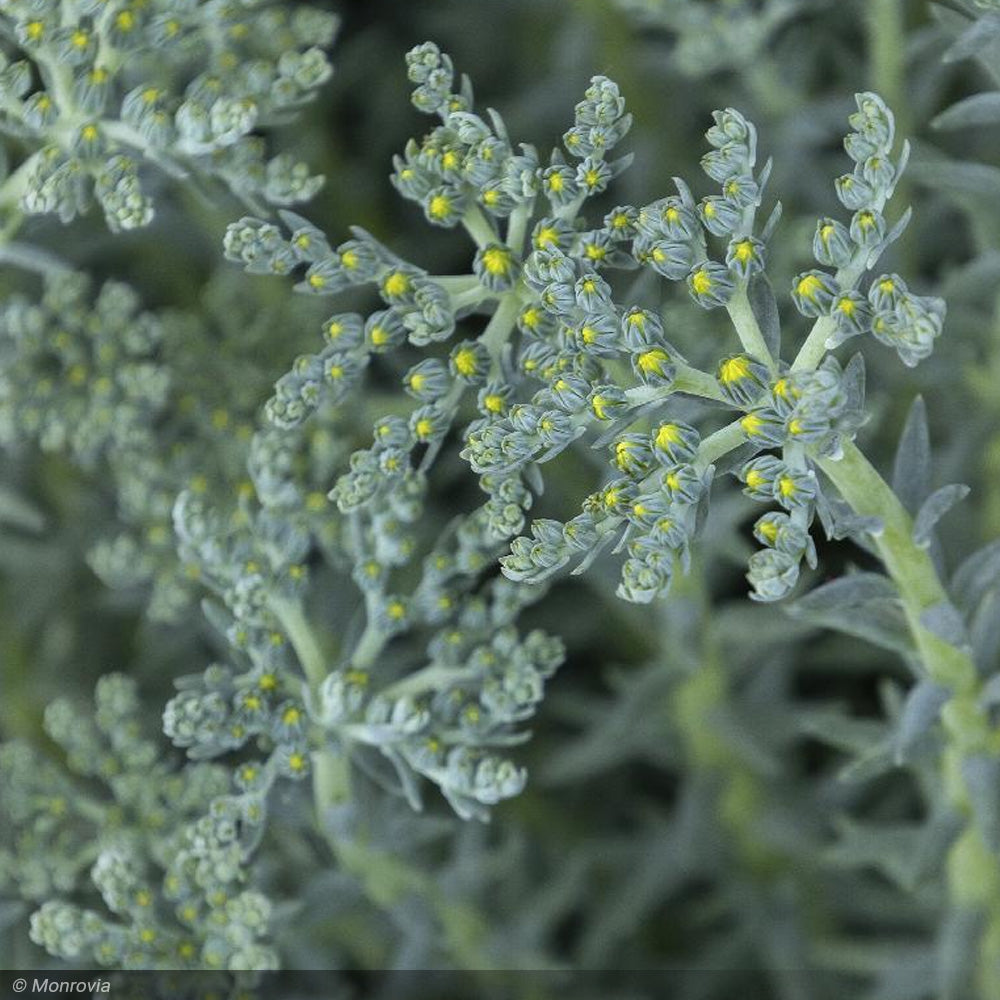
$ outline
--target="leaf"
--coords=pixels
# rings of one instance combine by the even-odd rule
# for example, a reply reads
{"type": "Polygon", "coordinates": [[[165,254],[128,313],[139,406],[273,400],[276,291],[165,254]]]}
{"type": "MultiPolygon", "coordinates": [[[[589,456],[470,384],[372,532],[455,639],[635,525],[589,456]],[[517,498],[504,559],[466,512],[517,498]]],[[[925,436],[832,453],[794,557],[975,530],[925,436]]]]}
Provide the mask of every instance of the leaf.
{"type": "Polygon", "coordinates": [[[947,300],[961,300],[967,303],[971,301],[989,301],[995,292],[995,287],[1000,281],[1000,252],[991,249],[980,254],[971,261],[957,268],[948,275],[941,289],[942,296],[947,300]]]}
{"type": "Polygon", "coordinates": [[[980,910],[963,907],[952,908],[945,918],[937,943],[937,969],[935,997],[941,1000],[955,1000],[974,995],[970,988],[971,973],[977,966],[985,916],[980,910]]]}
{"type": "Polygon", "coordinates": [[[990,45],[1000,40],[1000,14],[988,14],[979,18],[967,29],[960,36],[946,51],[942,57],[944,62],[954,62],[977,54],[990,45]]]}
{"type": "Polygon", "coordinates": [[[835,844],[824,853],[827,862],[850,869],[869,867],[875,868],[904,890],[911,891],[914,882],[913,869],[914,851],[921,832],[920,828],[914,825],[900,825],[886,826],[862,825],[844,820],[838,823],[838,838],[835,844]]]}
{"type": "Polygon", "coordinates": [[[892,740],[895,764],[902,765],[909,753],[923,736],[929,732],[939,717],[941,709],[950,697],[947,689],[928,680],[921,680],[908,693],[892,740]]]}
{"type": "Polygon", "coordinates": [[[897,447],[893,466],[892,487],[897,496],[911,514],[915,514],[926,496],[931,470],[931,461],[929,431],[925,404],[922,396],[917,396],[912,404],[897,447]]]}
{"type": "Polygon", "coordinates": [[[1000,674],[996,674],[989,679],[983,686],[980,692],[979,702],[983,707],[990,708],[994,707],[1000,703],[1000,674]]]}
{"type": "Polygon", "coordinates": [[[995,669],[1000,650],[1000,594],[991,591],[986,596],[973,616],[969,628],[969,639],[977,666],[982,673],[989,674],[995,669]]]}
{"type": "Polygon", "coordinates": [[[906,655],[912,652],[912,643],[900,600],[894,587],[884,576],[871,573],[857,573],[826,584],[790,605],[787,610],[790,615],[866,640],[889,650],[906,655]]]}
{"type": "Polygon", "coordinates": [[[883,522],[878,517],[867,517],[856,515],[845,502],[837,498],[828,498],[821,491],[816,498],[817,511],[828,540],[850,539],[867,551],[875,552],[868,535],[877,536],[883,531],[883,522]]]}
{"type": "Polygon", "coordinates": [[[761,232],[760,237],[761,241],[766,244],[769,240],[777,226],[780,220],[782,213],[782,204],[778,200],[772,210],[761,232]]]}
{"type": "Polygon", "coordinates": [[[856,718],[834,709],[824,709],[799,718],[796,723],[801,732],[841,751],[859,756],[866,755],[882,747],[885,727],[883,722],[871,719],[856,718]]]}
{"type": "Polygon", "coordinates": [[[966,498],[970,492],[970,488],[963,484],[950,484],[937,489],[921,504],[914,522],[913,541],[922,548],[927,548],[931,543],[933,530],[938,521],[954,506],[966,498]]]}
{"type": "Polygon", "coordinates": [[[923,611],[920,617],[921,625],[943,641],[957,648],[969,649],[969,642],[965,622],[961,614],[955,606],[947,601],[943,601],[923,611]]]}
{"type": "MultiPolygon", "coordinates": [[[[881,256],[884,251],[901,237],[907,228],[912,219],[912,207],[908,207],[889,231],[878,247],[877,252],[872,256],[876,259],[881,256]]],[[[874,260],[870,256],[871,266],[873,266],[874,260]]]]}
{"type": "Polygon", "coordinates": [[[958,102],[936,116],[931,123],[935,129],[951,129],[1000,123],[1000,92],[988,92],[974,95],[958,102]]]}
{"type": "Polygon", "coordinates": [[[1000,851],[1000,758],[981,754],[966,757],[961,763],[961,770],[968,792],[969,799],[978,829],[991,852],[1000,851]]]}
{"type": "Polygon", "coordinates": [[[863,783],[879,777],[894,769],[895,764],[891,750],[887,745],[882,744],[846,766],[839,771],[837,776],[840,781],[847,783],[863,783]]]}
{"type": "Polygon", "coordinates": [[[860,352],[856,352],[851,358],[845,368],[842,381],[842,386],[846,399],[846,403],[841,419],[843,426],[850,428],[860,426],[864,416],[864,410],[866,379],[866,373],[864,359],[860,352]]]}
{"type": "Polygon", "coordinates": [[[910,166],[910,177],[926,186],[953,197],[966,197],[974,199],[980,206],[983,200],[988,204],[1000,195],[1000,168],[980,163],[961,161],[941,157],[933,159],[921,158],[910,166]]]}
{"type": "Polygon", "coordinates": [[[889,579],[881,574],[865,572],[858,572],[839,578],[816,589],[796,602],[797,606],[808,612],[831,610],[862,604],[871,600],[881,598],[899,598],[896,589],[889,579]]]}
{"type": "Polygon", "coordinates": [[[683,205],[693,211],[696,209],[696,203],[690,188],[683,179],[676,177],[672,178],[683,205]]]}
{"type": "Polygon", "coordinates": [[[33,505],[6,487],[0,487],[0,524],[7,524],[20,529],[35,532],[41,531],[45,525],[44,515],[33,505]]]}
{"type": "Polygon", "coordinates": [[[780,353],[780,320],[775,296],[769,280],[762,271],[751,277],[747,289],[749,304],[771,356],[777,358],[780,353]]]}
{"type": "Polygon", "coordinates": [[[988,591],[1000,585],[1000,538],[988,544],[968,557],[954,573],[949,587],[953,600],[959,608],[967,613],[973,613],[979,606],[988,591]]]}

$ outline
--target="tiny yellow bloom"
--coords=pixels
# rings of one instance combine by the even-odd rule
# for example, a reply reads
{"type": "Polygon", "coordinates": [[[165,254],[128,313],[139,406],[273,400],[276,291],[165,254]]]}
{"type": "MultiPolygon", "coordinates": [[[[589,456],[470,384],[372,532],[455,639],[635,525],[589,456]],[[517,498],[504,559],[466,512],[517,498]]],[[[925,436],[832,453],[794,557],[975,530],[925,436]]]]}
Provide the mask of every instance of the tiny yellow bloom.
{"type": "Polygon", "coordinates": [[[453,360],[455,367],[459,374],[466,377],[470,377],[477,374],[479,366],[478,358],[474,350],[470,348],[462,348],[455,353],[453,360]]]}
{"type": "Polygon", "coordinates": [[[648,351],[639,354],[636,360],[640,371],[646,374],[652,374],[662,376],[670,362],[669,355],[661,348],[653,348],[648,351]]]}
{"type": "Polygon", "coordinates": [[[772,544],[776,541],[778,530],[778,526],[774,522],[768,521],[760,524],[758,528],[759,533],[772,544]]]}
{"type": "Polygon", "coordinates": [[[711,289],[713,284],[711,276],[706,269],[702,268],[694,272],[691,279],[691,284],[694,291],[698,294],[707,294],[711,289]]]}
{"type": "Polygon", "coordinates": [[[750,377],[750,360],[743,356],[737,356],[723,361],[719,368],[718,375],[719,381],[725,384],[731,384],[750,377]]]}
{"type": "Polygon", "coordinates": [[[806,274],[796,283],[796,291],[800,297],[813,301],[817,293],[822,290],[823,285],[819,277],[813,274],[806,274]]]}
{"type": "Polygon", "coordinates": [[[436,220],[443,220],[449,217],[452,212],[453,207],[451,199],[447,196],[443,194],[438,194],[431,198],[428,208],[428,212],[431,217],[436,220]]]}
{"type": "Polygon", "coordinates": [[[666,450],[672,445],[681,444],[683,439],[679,428],[675,424],[667,423],[660,426],[657,431],[655,437],[655,443],[657,447],[666,450]]]}
{"type": "Polygon", "coordinates": [[[482,265],[489,274],[500,277],[508,276],[511,269],[511,253],[509,249],[500,247],[490,247],[482,253],[482,265]]]}
{"type": "Polygon", "coordinates": [[[536,248],[541,249],[558,245],[559,239],[559,231],[554,227],[548,226],[542,228],[536,235],[534,241],[536,248]]]}
{"type": "Polygon", "coordinates": [[[382,285],[383,290],[389,297],[397,297],[405,294],[410,291],[411,285],[410,279],[405,273],[398,271],[393,271],[384,278],[382,285]]]}
{"type": "Polygon", "coordinates": [[[779,491],[783,497],[789,498],[795,495],[798,489],[793,477],[787,475],[780,478],[778,483],[779,491]]]}

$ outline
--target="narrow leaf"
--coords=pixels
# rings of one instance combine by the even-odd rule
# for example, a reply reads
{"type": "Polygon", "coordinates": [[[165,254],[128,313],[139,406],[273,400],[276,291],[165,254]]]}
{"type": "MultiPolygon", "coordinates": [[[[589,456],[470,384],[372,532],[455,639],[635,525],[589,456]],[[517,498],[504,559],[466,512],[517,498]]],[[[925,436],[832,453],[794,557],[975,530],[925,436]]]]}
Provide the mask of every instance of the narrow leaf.
{"type": "Polygon", "coordinates": [[[761,232],[760,237],[761,241],[766,244],[775,230],[780,220],[782,213],[782,205],[780,201],[775,204],[761,232]]]}
{"type": "Polygon", "coordinates": [[[1000,122],[1000,92],[988,92],[974,95],[958,102],[935,117],[932,121],[932,127],[939,129],[950,129],[995,124],[1000,122]]]}
{"type": "Polygon", "coordinates": [[[922,397],[918,395],[912,404],[897,447],[893,468],[892,487],[897,496],[911,514],[915,514],[927,495],[927,484],[930,478],[931,464],[929,431],[925,404],[922,397]]]}
{"type": "Polygon", "coordinates": [[[918,546],[925,548],[930,545],[934,528],[938,521],[954,506],[968,496],[970,488],[963,484],[950,484],[935,490],[921,505],[914,520],[913,539],[918,546]]]}
{"type": "Polygon", "coordinates": [[[878,573],[859,572],[845,576],[819,587],[795,602],[796,606],[808,612],[833,610],[856,606],[874,599],[894,599],[898,597],[896,589],[888,578],[878,573]]]}
{"type": "Polygon", "coordinates": [[[950,589],[952,597],[959,608],[968,613],[974,612],[979,606],[988,591],[1000,585],[1000,538],[988,544],[967,558],[956,571],[951,580],[950,589]]]}
{"type": "Polygon", "coordinates": [[[944,61],[951,62],[970,57],[980,52],[988,46],[1000,40],[1000,14],[987,14],[977,20],[967,29],[960,36],[946,51],[943,57],[944,61]]]}
{"type": "Polygon", "coordinates": [[[887,649],[906,655],[912,651],[912,643],[902,607],[895,589],[887,579],[877,574],[859,573],[826,584],[790,605],[787,610],[792,616],[866,640],[887,649]]]}
{"type": "Polygon", "coordinates": [[[910,176],[922,184],[954,198],[995,199],[1000,196],[1000,168],[980,163],[959,161],[941,157],[933,160],[922,159],[911,165],[910,176]]]}
{"type": "Polygon", "coordinates": [[[780,320],[775,296],[768,278],[761,272],[751,277],[747,289],[748,300],[766,345],[772,356],[776,358],[780,355],[780,320]]]}
{"type": "Polygon", "coordinates": [[[937,721],[942,708],[949,698],[948,690],[928,680],[922,680],[911,689],[906,698],[893,738],[894,761],[898,764],[902,764],[919,740],[928,733],[937,721]]]}
{"type": "Polygon", "coordinates": [[[995,591],[986,595],[972,619],[969,630],[970,643],[977,666],[982,673],[989,674],[995,670],[1000,652],[1000,596],[995,591]]]}
{"type": "Polygon", "coordinates": [[[955,647],[965,649],[969,648],[969,640],[964,619],[958,609],[948,601],[943,601],[922,612],[920,619],[921,625],[943,641],[955,647]]]}
{"type": "Polygon", "coordinates": [[[969,794],[969,798],[976,821],[976,825],[991,852],[1000,851],[1000,758],[981,754],[965,758],[961,764],[961,770],[969,794]]]}
{"type": "Polygon", "coordinates": [[[34,532],[41,531],[45,525],[45,519],[42,513],[33,505],[5,487],[0,487],[0,524],[7,524],[20,529],[34,532]]]}

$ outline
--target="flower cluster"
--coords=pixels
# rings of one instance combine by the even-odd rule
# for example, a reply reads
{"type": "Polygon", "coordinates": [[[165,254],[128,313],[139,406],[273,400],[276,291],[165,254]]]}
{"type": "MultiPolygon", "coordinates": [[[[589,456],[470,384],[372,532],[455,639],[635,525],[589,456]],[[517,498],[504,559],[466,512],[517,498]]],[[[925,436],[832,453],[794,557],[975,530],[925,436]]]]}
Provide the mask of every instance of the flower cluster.
{"type": "Polygon", "coordinates": [[[30,152],[0,185],[0,211],[58,215],[64,223],[83,213],[96,198],[112,232],[148,225],[154,208],[139,174],[144,160],[179,178],[191,172],[219,180],[246,201],[288,204],[309,198],[322,182],[287,154],[269,157],[265,142],[253,131],[281,121],[313,97],[332,70],[322,49],[332,41],[337,19],[318,8],[273,4],[179,3],[174,0],[61,3],[51,0],[6,0],[0,7],[0,28],[17,49],[14,57],[0,56],[0,117],[4,131],[24,141],[30,152]]]}
{"type": "MultiPolygon", "coordinates": [[[[386,351],[448,340],[478,311],[492,310],[490,321],[476,339],[457,339],[444,356],[437,349],[405,371],[402,387],[419,403],[407,420],[394,414],[376,422],[373,447],[356,453],[329,495],[344,513],[366,511],[382,536],[385,522],[421,492],[427,469],[474,390],[477,415],[465,428],[463,453],[490,500],[468,523],[485,520],[482,552],[522,530],[541,466],[584,441],[609,448],[614,476],[587,499],[580,514],[567,522],[538,519],[501,560],[505,574],[516,582],[542,582],[578,555],[584,569],[608,543],[628,550],[618,593],[641,603],[667,592],[677,559],[686,567],[690,539],[703,522],[716,462],[732,450],[783,449],[784,457],[745,463],[741,475],[750,496],[774,498],[785,510],[762,518],[754,532],[767,548],[751,561],[750,578],[758,598],[772,600],[787,592],[797,579],[800,559],[815,560],[809,533],[818,488],[809,457],[835,455],[861,421],[863,374],[859,360],[845,368],[823,354],[853,334],[869,331],[911,364],[928,352],[944,315],[941,301],[912,295],[896,274],[876,278],[865,297],[854,287],[906,225],[907,215],[890,230],[882,213],[907,159],[892,160],[893,116],[875,94],[860,94],[845,147],[857,168],[837,181],[838,196],[855,213],[849,226],[821,219],[813,247],[818,260],[837,272],[807,271],[793,282],[792,302],[817,323],[794,365],[780,362],[777,308],[765,274],[768,242],[780,219],[777,207],[762,226],[756,222],[772,164],[758,168],[756,128],[733,108],[716,113],[702,167],[719,191],[699,199],[678,179],[677,194],[637,207],[615,206],[593,227],[581,214],[587,199],[602,192],[629,159],[606,160],[631,121],[616,85],[595,77],[562,144],[545,163],[530,145],[514,151],[499,115],[476,116],[467,80],[457,93],[451,60],[430,44],[407,56],[416,106],[444,123],[395,159],[394,185],[437,226],[464,226],[476,244],[470,276],[432,277],[359,230],[335,251],[307,221],[285,214],[289,237],[272,224],[246,218],[228,232],[227,253],[253,271],[305,270],[299,290],[326,295],[360,283],[375,283],[386,307],[367,317],[336,313],[326,322],[327,348],[301,359],[279,383],[267,413],[278,427],[298,424],[324,400],[338,401],[386,351]],[[723,354],[713,373],[691,367],[671,342],[659,312],[646,304],[618,304],[613,271],[638,266],[685,285],[691,298],[704,309],[726,309],[742,344],[739,352],[723,354]],[[737,410],[737,420],[704,438],[697,425],[721,405],[737,410]]],[[[407,561],[406,547],[391,547],[398,566],[407,561]]]]}
{"type": "Polygon", "coordinates": [[[792,299],[802,315],[824,320],[820,328],[828,334],[824,345],[829,349],[856,335],[867,333],[896,350],[904,364],[912,367],[930,354],[942,327],[944,311],[942,300],[911,294],[904,280],[895,274],[885,274],[872,280],[866,296],[857,289],[858,282],[908,222],[908,213],[890,230],[882,213],[907,162],[909,146],[905,142],[898,160],[892,157],[895,132],[893,114],[875,94],[857,95],[857,111],[849,118],[853,131],[845,138],[845,149],[855,164],[853,171],[835,180],[836,193],[843,206],[854,213],[847,224],[831,217],[818,220],[812,250],[818,263],[834,271],[815,269],[801,273],[793,281],[792,299]]]}
{"type": "Polygon", "coordinates": [[[45,715],[45,730],[66,756],[64,765],[45,759],[24,744],[12,743],[0,747],[0,799],[5,845],[0,852],[0,887],[42,904],[31,918],[32,940],[62,958],[122,968],[267,968],[277,961],[262,940],[267,933],[270,907],[264,896],[242,889],[246,852],[254,842],[262,812],[248,799],[225,795],[229,779],[226,769],[202,763],[179,770],[143,731],[137,687],[131,679],[112,673],[97,684],[92,716],[67,700],[52,702],[45,715]],[[59,901],[52,896],[85,900],[84,905],[59,901]]]}
{"type": "Polygon", "coordinates": [[[701,77],[716,72],[746,69],[765,57],[764,50],[783,26],[818,6],[815,0],[730,0],[723,4],[705,0],[615,0],[615,4],[645,27],[669,31],[675,39],[674,63],[686,76],[701,77]]]}

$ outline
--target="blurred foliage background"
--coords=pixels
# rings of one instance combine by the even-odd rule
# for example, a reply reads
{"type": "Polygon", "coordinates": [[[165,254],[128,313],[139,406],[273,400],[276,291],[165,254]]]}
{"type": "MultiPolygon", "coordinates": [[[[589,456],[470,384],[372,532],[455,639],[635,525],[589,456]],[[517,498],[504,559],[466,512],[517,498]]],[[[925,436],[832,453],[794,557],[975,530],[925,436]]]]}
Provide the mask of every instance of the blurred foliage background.
{"type": "MultiPolygon", "coordinates": [[[[663,605],[637,608],[617,601],[610,569],[559,583],[525,617],[566,640],[568,653],[519,758],[530,768],[527,791],[496,810],[491,825],[462,824],[438,801],[422,816],[368,788],[372,842],[428,877],[436,893],[383,899],[364,876],[318,861],[303,803],[293,798],[256,865],[260,882],[289,903],[277,930],[282,958],[291,969],[473,967],[679,970],[677,997],[880,998],[967,997],[970,960],[948,915],[942,876],[946,831],[932,829],[931,754],[905,769],[864,765],[898,714],[909,676],[896,653],[855,634],[822,630],[782,606],[751,605],[743,578],[753,514],[734,492],[718,497],[692,572],[663,605]],[[442,907],[468,924],[475,949],[458,953],[440,932],[442,907]]],[[[602,72],[618,82],[637,121],[627,141],[637,160],[608,195],[608,204],[647,202],[669,190],[672,176],[695,178],[712,109],[734,105],[756,123],[784,212],[772,249],[771,279],[780,291],[808,265],[815,220],[836,208],[831,179],[844,170],[840,136],[856,90],[878,89],[915,150],[900,202],[914,206],[914,220],[891,261],[950,305],[945,334],[933,358],[911,371],[875,345],[866,348],[871,420],[861,437],[875,464],[888,469],[912,398],[923,394],[929,412],[936,481],[969,481],[973,495],[945,526],[940,557],[951,567],[1000,528],[1000,124],[952,125],[942,112],[964,98],[997,87],[998,43],[967,59],[950,47],[981,10],[962,3],[905,0],[371,0],[330,5],[342,18],[331,81],[301,119],[279,132],[279,142],[328,178],[303,213],[337,240],[355,223],[431,271],[446,274],[465,267],[464,246],[449,232],[430,240],[420,210],[400,200],[387,181],[391,156],[425,126],[410,106],[402,54],[423,39],[435,39],[473,79],[478,103],[501,111],[513,135],[547,148],[561,135],[590,76],[602,72]]],[[[175,625],[150,620],[145,591],[107,589],[87,562],[94,540],[115,529],[115,501],[103,477],[63,456],[26,448],[3,455],[0,479],[0,735],[42,742],[41,711],[55,695],[87,696],[99,676],[112,669],[137,677],[155,725],[177,677],[204,668],[215,647],[196,605],[175,625]]],[[[195,193],[164,180],[154,227],[112,238],[95,224],[34,224],[33,239],[98,277],[130,281],[148,308],[191,311],[219,342],[215,373],[189,372],[204,407],[254,412],[296,355],[313,344],[323,313],[278,281],[243,276],[221,261],[221,234],[242,208],[220,192],[195,193]]],[[[672,338],[694,363],[717,356],[718,320],[679,294],[661,303],[672,338]]],[[[35,966],[48,961],[24,936],[24,906],[5,906],[4,966],[35,966]]],[[[593,469],[569,461],[543,503],[560,510],[591,487],[593,469]]],[[[872,559],[850,544],[822,544],[817,583],[872,559]]],[[[0,295],[31,287],[31,278],[4,266],[0,295]]],[[[458,463],[435,487],[447,499],[461,477],[458,463]]],[[[381,985],[404,996],[405,982],[381,985]]]]}

